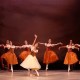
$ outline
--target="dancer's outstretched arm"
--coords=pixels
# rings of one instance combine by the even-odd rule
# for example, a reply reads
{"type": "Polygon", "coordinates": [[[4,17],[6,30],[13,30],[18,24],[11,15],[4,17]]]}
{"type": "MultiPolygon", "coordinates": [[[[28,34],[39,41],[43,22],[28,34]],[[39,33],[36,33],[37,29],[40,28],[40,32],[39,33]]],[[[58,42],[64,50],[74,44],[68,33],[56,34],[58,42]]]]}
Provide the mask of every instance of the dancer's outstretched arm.
{"type": "Polygon", "coordinates": [[[45,45],[46,43],[37,42],[40,44],[45,45]]]}
{"type": "Polygon", "coordinates": [[[63,43],[60,42],[56,44],[52,44],[52,46],[62,45],[63,43]]]}
{"type": "Polygon", "coordinates": [[[62,48],[66,48],[66,46],[62,46],[58,48],[60,49],[59,50],[62,48]]]}

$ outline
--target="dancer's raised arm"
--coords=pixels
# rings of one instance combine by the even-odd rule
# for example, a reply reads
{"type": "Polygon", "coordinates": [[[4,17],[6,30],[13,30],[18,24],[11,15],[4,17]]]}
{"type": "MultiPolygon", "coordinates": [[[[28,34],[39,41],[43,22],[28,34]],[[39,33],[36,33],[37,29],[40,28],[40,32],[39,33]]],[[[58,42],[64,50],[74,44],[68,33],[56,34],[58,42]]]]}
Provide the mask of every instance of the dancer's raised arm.
{"type": "Polygon", "coordinates": [[[34,34],[35,38],[32,45],[34,45],[35,44],[37,39],[37,35],[35,33],[35,36],[34,34]]]}

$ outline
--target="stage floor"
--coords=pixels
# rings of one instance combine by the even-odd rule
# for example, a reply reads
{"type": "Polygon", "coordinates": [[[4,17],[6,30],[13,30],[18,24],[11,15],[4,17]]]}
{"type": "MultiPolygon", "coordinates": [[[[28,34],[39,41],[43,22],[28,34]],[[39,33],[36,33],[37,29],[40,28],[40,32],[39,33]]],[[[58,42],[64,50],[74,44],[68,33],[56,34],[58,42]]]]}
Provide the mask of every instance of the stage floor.
{"type": "MultiPolygon", "coordinates": [[[[39,71],[40,75],[39,77],[35,76],[28,76],[28,71],[24,70],[15,70],[12,75],[12,72],[4,71],[0,70],[0,80],[80,80],[80,70],[76,70],[75,72],[75,70],[71,72],[67,72],[67,70],[50,70],[46,72],[45,70],[41,70],[39,71]]],[[[33,73],[34,73],[34,72],[33,71],[33,73]]]]}

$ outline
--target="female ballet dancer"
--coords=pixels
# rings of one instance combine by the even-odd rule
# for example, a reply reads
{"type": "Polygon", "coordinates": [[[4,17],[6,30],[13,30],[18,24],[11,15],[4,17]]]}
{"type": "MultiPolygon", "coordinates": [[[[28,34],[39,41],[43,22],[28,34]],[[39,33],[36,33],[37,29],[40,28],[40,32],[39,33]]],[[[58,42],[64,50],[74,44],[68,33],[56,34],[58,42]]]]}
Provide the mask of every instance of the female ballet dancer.
{"type": "MultiPolygon", "coordinates": [[[[3,59],[4,60],[7,62],[6,56],[8,55],[4,54],[7,52],[8,52],[10,47],[9,40],[6,40],[6,45],[3,44],[4,50],[5,48],[5,53],[4,53],[1,55],[1,61],[3,69],[4,69],[3,59]]],[[[8,63],[7,66],[8,68],[8,63]]],[[[8,69],[9,71],[9,68],[8,69]]]]}
{"type": "Polygon", "coordinates": [[[79,48],[75,46],[75,43],[74,45],[71,39],[70,42],[68,45],[59,47],[59,49],[62,48],[67,48],[68,50],[65,57],[64,62],[65,65],[68,65],[68,73],[70,70],[70,65],[74,64],[79,61],[78,60],[76,53],[73,52],[72,49],[78,49],[79,51],[79,48]]]}
{"type": "Polygon", "coordinates": [[[19,64],[18,63],[18,61],[16,56],[14,52],[14,49],[18,47],[16,45],[15,47],[12,43],[12,41],[9,41],[9,44],[5,46],[4,47],[4,48],[8,48],[9,49],[8,52],[4,53],[5,54],[1,57],[4,58],[6,60],[8,68],[9,71],[10,69],[9,67],[11,67],[11,70],[13,73],[13,65],[19,64]]]}
{"type": "Polygon", "coordinates": [[[8,61],[8,65],[12,66],[11,67],[11,71],[13,72],[13,65],[19,64],[18,63],[18,62],[16,54],[14,53],[14,49],[18,48],[18,46],[13,45],[12,41],[10,41],[10,49],[8,53],[6,53],[10,56],[7,57],[9,58],[8,61]]]}
{"type": "Polygon", "coordinates": [[[45,45],[46,49],[45,54],[44,52],[44,56],[43,63],[46,64],[46,72],[48,69],[48,65],[51,63],[55,62],[59,59],[55,52],[50,48],[53,47],[57,45],[62,44],[61,42],[56,44],[52,44],[51,42],[53,41],[50,39],[49,38],[48,43],[40,43],[39,41],[39,44],[41,44],[45,45]]]}
{"type": "Polygon", "coordinates": [[[27,41],[25,39],[24,43],[26,43],[20,47],[26,49],[20,53],[19,57],[21,60],[22,62],[30,53],[30,49],[27,41]]]}
{"type": "Polygon", "coordinates": [[[28,69],[29,73],[29,76],[33,75],[30,73],[30,69],[35,71],[37,76],[39,76],[39,72],[38,71],[41,67],[36,57],[37,52],[38,54],[38,49],[37,49],[38,47],[38,43],[36,43],[37,35],[35,35],[35,37],[34,41],[32,45],[29,45],[29,47],[31,51],[31,52],[20,65],[21,66],[26,69],[28,69]]]}

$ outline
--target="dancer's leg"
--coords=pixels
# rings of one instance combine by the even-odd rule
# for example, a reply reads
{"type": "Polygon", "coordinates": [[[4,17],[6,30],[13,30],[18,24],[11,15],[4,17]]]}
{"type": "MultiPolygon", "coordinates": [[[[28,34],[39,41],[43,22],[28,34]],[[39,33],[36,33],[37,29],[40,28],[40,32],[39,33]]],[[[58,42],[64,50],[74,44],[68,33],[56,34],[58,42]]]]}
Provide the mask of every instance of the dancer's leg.
{"type": "Polygon", "coordinates": [[[70,64],[68,64],[68,73],[70,70],[70,64]]]}
{"type": "Polygon", "coordinates": [[[46,72],[48,69],[48,64],[46,64],[46,72]]]}
{"type": "Polygon", "coordinates": [[[11,63],[11,70],[13,74],[13,65],[11,63]]]}
{"type": "Polygon", "coordinates": [[[28,74],[30,77],[30,69],[28,69],[28,74]]]}
{"type": "Polygon", "coordinates": [[[39,72],[36,70],[35,69],[37,76],[39,76],[39,72]]]}

